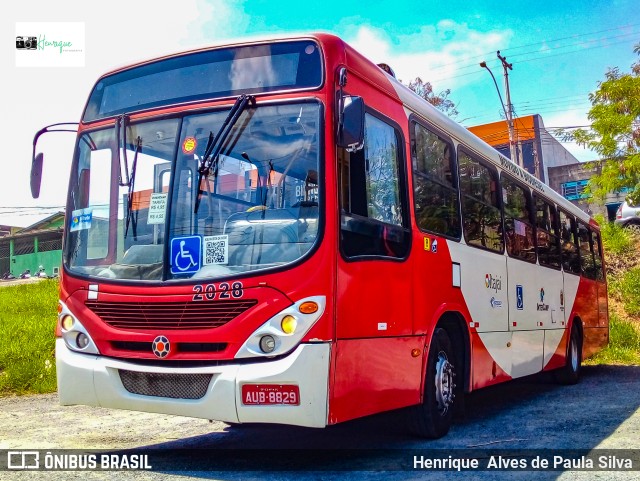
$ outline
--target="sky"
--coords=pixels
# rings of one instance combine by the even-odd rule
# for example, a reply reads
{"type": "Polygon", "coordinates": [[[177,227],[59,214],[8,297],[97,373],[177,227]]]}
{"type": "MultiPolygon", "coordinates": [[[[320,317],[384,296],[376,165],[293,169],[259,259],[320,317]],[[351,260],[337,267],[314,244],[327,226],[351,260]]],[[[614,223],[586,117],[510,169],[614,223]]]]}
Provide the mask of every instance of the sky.
{"type": "MultiPolygon", "coordinates": [[[[0,224],[27,226],[64,207],[73,147],[73,134],[47,134],[37,144],[45,157],[44,179],[40,199],[31,199],[29,183],[33,134],[49,123],[78,122],[92,86],[101,74],[128,63],[235,39],[303,32],[327,32],[337,34],[376,63],[387,62],[405,84],[417,77],[432,83],[435,92],[450,90],[449,98],[458,106],[457,121],[466,127],[496,121],[504,117],[498,95],[488,72],[478,66],[485,59],[503,90],[502,68],[495,54],[498,49],[514,67],[509,76],[512,102],[517,116],[540,114],[547,128],[588,126],[589,94],[595,90],[609,68],[617,67],[626,72],[637,57],[632,47],[640,42],[640,12],[636,0],[563,2],[542,0],[537,2],[459,1],[351,0],[312,2],[261,0],[182,0],[178,2],[143,0],[112,0],[105,2],[32,0],[28,2],[10,2],[4,6],[0,27],[4,41],[0,49],[0,98],[4,153],[0,175],[0,224]],[[84,67],[17,67],[14,39],[18,22],[84,22],[84,67]]],[[[581,161],[594,160],[596,155],[568,142],[563,145],[581,161]]]]}

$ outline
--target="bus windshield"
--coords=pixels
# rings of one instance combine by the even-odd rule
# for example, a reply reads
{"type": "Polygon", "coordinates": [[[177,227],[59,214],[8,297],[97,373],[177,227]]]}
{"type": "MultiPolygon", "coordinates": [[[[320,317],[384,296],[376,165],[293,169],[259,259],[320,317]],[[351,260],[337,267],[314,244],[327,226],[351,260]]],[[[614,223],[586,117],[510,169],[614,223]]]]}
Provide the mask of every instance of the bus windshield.
{"type": "Polygon", "coordinates": [[[111,128],[85,133],[80,137],[72,179],[68,210],[71,214],[66,229],[65,265],[72,272],[91,277],[127,280],[156,280],[221,277],[280,266],[298,260],[310,251],[318,236],[319,204],[319,173],[321,136],[320,103],[313,101],[259,106],[244,111],[224,141],[220,154],[198,186],[199,170],[209,137],[217,133],[229,113],[228,109],[171,119],[135,123],[126,126],[126,155],[118,154],[116,128],[111,128]],[[121,171],[133,168],[133,158],[135,165],[134,185],[123,185],[121,171]]]}

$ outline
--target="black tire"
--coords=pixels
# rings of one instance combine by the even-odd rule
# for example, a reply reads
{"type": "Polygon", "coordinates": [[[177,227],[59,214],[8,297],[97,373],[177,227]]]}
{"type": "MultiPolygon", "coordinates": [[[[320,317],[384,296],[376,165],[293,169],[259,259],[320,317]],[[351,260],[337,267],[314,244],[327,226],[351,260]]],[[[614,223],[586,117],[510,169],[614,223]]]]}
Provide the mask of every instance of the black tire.
{"type": "Polygon", "coordinates": [[[624,225],[624,229],[628,232],[632,233],[633,234],[640,235],[640,223],[638,223],[634,221],[632,221],[624,225]]]}
{"type": "Polygon", "coordinates": [[[425,379],[423,403],[411,408],[410,415],[411,430],[420,437],[433,439],[442,437],[449,431],[453,415],[455,394],[456,390],[455,379],[456,374],[455,357],[450,339],[446,331],[441,328],[436,328],[429,347],[425,379]]]}
{"type": "Polygon", "coordinates": [[[556,378],[559,383],[566,385],[573,385],[578,383],[580,378],[581,365],[582,361],[582,341],[579,330],[574,324],[572,328],[566,355],[565,366],[556,371],[556,378]]]}

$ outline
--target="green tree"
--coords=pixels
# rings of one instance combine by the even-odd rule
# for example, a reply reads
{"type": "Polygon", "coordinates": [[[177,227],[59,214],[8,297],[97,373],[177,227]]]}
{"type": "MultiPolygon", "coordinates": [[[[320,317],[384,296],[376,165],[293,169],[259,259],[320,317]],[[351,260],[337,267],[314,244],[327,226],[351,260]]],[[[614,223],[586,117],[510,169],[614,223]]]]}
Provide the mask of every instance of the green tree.
{"type": "Polygon", "coordinates": [[[455,118],[459,113],[454,102],[449,99],[450,89],[447,89],[436,94],[433,90],[433,87],[430,82],[424,82],[419,76],[414,80],[409,82],[407,86],[411,90],[451,118],[455,118]]]}
{"type": "MultiPolygon", "coordinates": [[[[618,67],[608,70],[605,81],[599,82],[597,90],[588,96],[592,106],[588,115],[591,125],[591,130],[578,129],[567,136],[579,144],[596,151],[602,161],[601,173],[590,178],[589,189],[596,198],[602,199],[608,192],[619,191],[624,188],[630,188],[629,199],[635,204],[640,203],[640,61],[633,63],[630,73],[621,73],[618,67]]],[[[640,56],[640,43],[634,47],[634,52],[640,56]]]]}

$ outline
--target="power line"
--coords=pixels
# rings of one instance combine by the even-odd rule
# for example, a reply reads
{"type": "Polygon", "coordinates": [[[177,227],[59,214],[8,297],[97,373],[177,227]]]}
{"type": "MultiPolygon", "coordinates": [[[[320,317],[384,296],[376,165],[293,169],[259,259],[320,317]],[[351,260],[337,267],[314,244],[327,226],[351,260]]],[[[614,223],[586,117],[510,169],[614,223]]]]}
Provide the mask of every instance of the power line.
{"type": "MultiPolygon", "coordinates": [[[[536,46],[540,46],[546,44],[569,39],[579,38],[600,33],[612,31],[618,31],[621,29],[639,26],[640,23],[635,23],[592,32],[564,37],[538,42],[502,49],[503,52],[509,52],[510,56],[515,56],[521,54],[510,54],[514,50],[536,46]]],[[[468,61],[465,59],[434,67],[432,70],[441,69],[468,61]]],[[[494,51],[486,52],[478,56],[473,57],[469,60],[478,60],[482,59],[486,56],[494,53],[494,51]]],[[[475,63],[461,68],[467,68],[475,65],[475,63]]],[[[605,37],[604,40],[614,37],[605,37]]],[[[631,34],[623,34],[627,36],[631,34]]],[[[598,41],[602,39],[594,39],[598,41]]]]}
{"type": "MultiPolygon", "coordinates": [[[[538,57],[514,61],[513,64],[520,64],[538,60],[551,58],[564,55],[586,52],[590,50],[613,46],[628,42],[628,38],[622,41],[610,43],[605,45],[596,45],[589,47],[558,53],[545,55],[538,57]]],[[[445,81],[463,77],[470,75],[475,75],[479,74],[479,71],[473,71],[450,76],[432,79],[428,80],[432,83],[445,81]]],[[[459,71],[471,68],[476,68],[476,64],[472,64],[456,69],[459,71]]]]}

